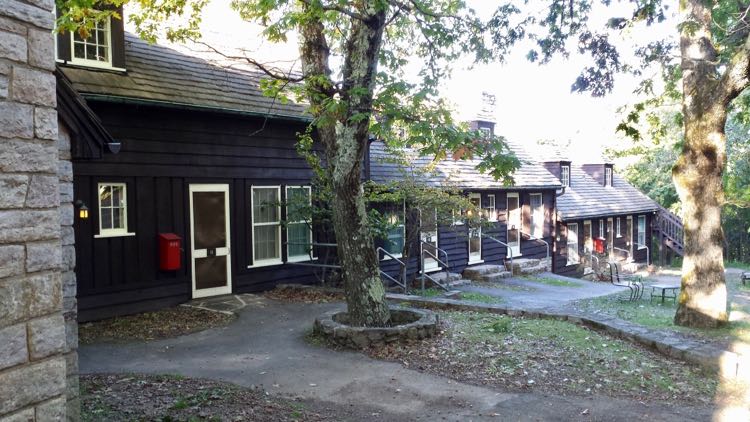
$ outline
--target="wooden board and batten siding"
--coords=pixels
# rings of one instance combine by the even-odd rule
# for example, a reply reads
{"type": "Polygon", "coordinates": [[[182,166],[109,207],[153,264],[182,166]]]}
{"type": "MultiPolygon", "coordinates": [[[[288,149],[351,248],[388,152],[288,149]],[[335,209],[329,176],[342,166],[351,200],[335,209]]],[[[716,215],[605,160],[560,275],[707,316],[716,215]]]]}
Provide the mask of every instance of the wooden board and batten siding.
{"type": "Polygon", "coordinates": [[[232,286],[234,292],[252,292],[271,288],[278,282],[309,282],[314,278],[308,267],[288,265],[248,268],[252,261],[252,237],[250,191],[252,186],[294,186],[310,184],[311,170],[295,149],[296,133],[304,130],[304,123],[201,111],[180,110],[142,106],[137,107],[101,102],[90,102],[106,128],[123,145],[119,154],[107,154],[101,159],[74,161],[74,186],[76,198],[82,200],[90,210],[90,218],[75,223],[79,308],[79,319],[87,320],[157,308],[186,301],[191,298],[190,256],[189,184],[227,184],[229,188],[232,286]],[[99,237],[98,183],[113,182],[126,184],[128,236],[99,237]],[[177,271],[159,271],[158,233],[174,233],[182,237],[182,265],[177,271]]]}

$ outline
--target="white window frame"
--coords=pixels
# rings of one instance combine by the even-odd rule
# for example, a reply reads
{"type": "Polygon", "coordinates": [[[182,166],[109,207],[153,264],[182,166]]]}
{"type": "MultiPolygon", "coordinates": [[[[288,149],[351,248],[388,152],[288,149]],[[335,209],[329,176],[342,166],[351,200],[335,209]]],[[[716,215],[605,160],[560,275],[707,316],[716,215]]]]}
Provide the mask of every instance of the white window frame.
{"type": "Polygon", "coordinates": [[[566,187],[570,186],[570,165],[562,165],[561,168],[561,180],[562,186],[566,187]]]}
{"type": "Polygon", "coordinates": [[[639,215],[637,220],[638,228],[637,234],[638,250],[646,249],[646,215],[639,215]]]}
{"type": "Polygon", "coordinates": [[[250,186],[250,214],[252,233],[251,251],[252,263],[248,268],[255,268],[274,265],[282,264],[283,260],[281,248],[281,185],[273,185],[271,186],[250,186]],[[277,205],[277,218],[276,222],[264,223],[255,223],[254,218],[254,189],[276,189],[276,200],[279,205],[277,205]],[[276,236],[277,241],[276,250],[278,258],[265,259],[261,260],[256,260],[255,255],[255,241],[256,239],[255,226],[271,226],[273,225],[277,225],[276,236]]]}
{"type": "Polygon", "coordinates": [[[483,135],[484,139],[490,139],[492,135],[491,129],[486,127],[483,127],[479,128],[483,135]]]}
{"type": "Polygon", "coordinates": [[[487,215],[487,220],[493,222],[497,222],[497,217],[496,198],[495,194],[487,194],[487,204],[484,208],[487,215]]]}
{"type": "Polygon", "coordinates": [[[566,225],[566,250],[567,260],[566,265],[574,265],[580,263],[580,257],[578,235],[578,223],[570,223],[566,225]],[[577,260],[571,260],[570,248],[574,243],[575,247],[577,260]],[[571,242],[571,233],[574,233],[575,242],[571,242]]]}
{"type": "Polygon", "coordinates": [[[106,46],[108,53],[108,61],[103,61],[80,58],[75,56],[75,39],[73,30],[70,33],[70,64],[79,65],[89,67],[93,67],[110,69],[113,68],[112,59],[113,59],[112,42],[112,31],[111,18],[108,18],[105,23],[105,28],[104,30],[107,35],[107,42],[106,46]]]}
{"type": "MultiPolygon", "coordinates": [[[[482,258],[483,249],[482,240],[482,229],[480,224],[477,228],[473,228],[469,224],[468,231],[467,247],[468,259],[468,265],[483,263],[484,261],[482,258]],[[477,254],[472,255],[471,248],[471,230],[477,230],[479,242],[479,249],[477,254]]],[[[481,210],[482,198],[481,193],[469,193],[469,200],[471,201],[474,199],[478,200],[479,207],[481,210]]]]}
{"type": "Polygon", "coordinates": [[[128,212],[127,189],[127,183],[121,182],[101,182],[97,184],[96,198],[97,204],[99,234],[93,236],[96,238],[120,237],[127,236],[133,236],[136,234],[128,231],[128,212]],[[120,228],[112,228],[106,229],[102,228],[102,207],[99,195],[100,189],[105,186],[116,187],[122,187],[123,195],[122,201],[123,207],[123,221],[124,227],[120,228]]]}
{"type": "MultiPolygon", "coordinates": [[[[287,219],[285,228],[287,237],[287,242],[289,241],[289,237],[288,228],[290,224],[305,224],[309,227],[310,238],[313,242],[313,233],[311,221],[307,220],[289,221],[289,215],[288,204],[286,204],[285,209],[287,219]]],[[[314,253],[314,247],[312,254],[296,255],[290,255],[289,250],[289,244],[287,243],[286,248],[287,262],[299,262],[317,259],[314,253]]],[[[285,197],[288,203],[289,199],[289,189],[303,189],[307,191],[308,205],[312,205],[312,194],[310,186],[298,185],[300,186],[285,186],[285,197]]]]}
{"type": "Polygon", "coordinates": [[[605,167],[605,186],[609,186],[609,187],[613,186],[613,182],[612,177],[613,177],[612,172],[612,168],[608,167],[605,167]]]}
{"type": "MultiPolygon", "coordinates": [[[[406,238],[405,221],[406,217],[405,206],[405,201],[403,201],[402,204],[400,223],[395,226],[401,229],[401,231],[403,242],[406,242],[406,238]]],[[[403,250],[397,253],[388,252],[396,258],[401,258],[403,255],[403,250]]],[[[384,261],[392,259],[390,255],[383,254],[381,261],[384,261]]],[[[386,239],[387,243],[390,239],[386,239]]],[[[384,247],[383,249],[388,249],[384,247]]]]}
{"type": "Polygon", "coordinates": [[[621,217],[617,217],[616,220],[616,236],[617,238],[621,238],[622,237],[621,230],[621,217]]]}
{"type": "Polygon", "coordinates": [[[530,217],[531,218],[530,225],[530,233],[532,236],[540,239],[544,237],[544,225],[545,221],[544,216],[544,208],[543,197],[542,193],[531,193],[529,197],[530,217]],[[533,206],[533,198],[538,196],[539,200],[539,206],[538,210],[540,218],[535,218],[535,210],[533,206]]]}
{"type": "Polygon", "coordinates": [[[603,219],[599,219],[599,234],[598,238],[601,239],[606,239],[605,234],[606,234],[604,230],[605,225],[604,224],[604,219],[602,218],[603,219]]]}

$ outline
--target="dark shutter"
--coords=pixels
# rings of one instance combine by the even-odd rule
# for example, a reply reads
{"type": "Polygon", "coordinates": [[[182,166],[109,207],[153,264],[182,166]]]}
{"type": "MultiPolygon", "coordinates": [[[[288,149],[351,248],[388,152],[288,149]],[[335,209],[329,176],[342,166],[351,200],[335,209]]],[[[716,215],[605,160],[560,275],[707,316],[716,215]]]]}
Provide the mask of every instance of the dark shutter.
{"type": "Polygon", "coordinates": [[[122,7],[118,8],[118,13],[122,19],[112,18],[110,26],[111,30],[112,60],[112,66],[118,68],[126,68],[125,59],[125,49],[123,13],[122,7]]]}

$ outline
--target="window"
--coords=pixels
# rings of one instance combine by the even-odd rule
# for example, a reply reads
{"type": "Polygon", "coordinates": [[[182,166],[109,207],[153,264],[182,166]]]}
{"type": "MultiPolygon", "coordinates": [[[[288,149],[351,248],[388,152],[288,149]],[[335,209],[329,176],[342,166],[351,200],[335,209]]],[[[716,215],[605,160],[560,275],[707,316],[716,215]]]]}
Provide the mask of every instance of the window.
{"type": "Polygon", "coordinates": [[[613,186],[612,181],[612,168],[610,167],[605,167],[605,186],[613,186]]]}
{"type": "Polygon", "coordinates": [[[584,250],[585,252],[589,253],[593,251],[593,247],[592,230],[591,221],[588,220],[583,222],[584,250]]]}
{"type": "Polygon", "coordinates": [[[487,194],[487,199],[485,205],[485,212],[487,220],[492,221],[497,221],[497,214],[495,198],[495,194],[487,194]]]}
{"type": "Polygon", "coordinates": [[[622,237],[621,232],[621,219],[619,216],[616,220],[616,237],[622,237]]]}
{"type": "Polygon", "coordinates": [[[259,266],[276,264],[281,263],[281,235],[280,212],[280,187],[252,187],[251,204],[252,209],[253,259],[253,266],[259,266]]]}
{"type": "Polygon", "coordinates": [[[638,227],[637,225],[638,230],[637,235],[638,249],[642,249],[646,247],[646,217],[642,215],[638,217],[638,227]]]}
{"type": "Polygon", "coordinates": [[[599,230],[598,237],[600,238],[604,238],[605,234],[604,225],[604,221],[605,220],[601,219],[599,221],[599,230]]]}
{"type": "Polygon", "coordinates": [[[287,260],[291,262],[308,260],[312,258],[310,251],[312,247],[312,226],[308,215],[305,214],[305,208],[311,206],[311,188],[308,186],[288,186],[286,189],[286,208],[287,212],[286,216],[287,222],[286,228],[287,234],[287,260]]]}
{"type": "Polygon", "coordinates": [[[568,165],[564,165],[562,166],[561,167],[561,182],[563,186],[570,186],[570,166],[568,165]]]}
{"type": "MultiPolygon", "coordinates": [[[[397,257],[401,257],[402,255],[405,239],[405,234],[404,213],[405,215],[404,205],[403,205],[385,213],[385,216],[389,227],[387,232],[387,236],[384,249],[391,254],[397,257]]],[[[387,254],[384,259],[388,259],[387,254]]]]}
{"type": "Polygon", "coordinates": [[[578,223],[567,224],[567,265],[579,264],[580,260],[578,249],[578,223]]]}
{"type": "Polygon", "coordinates": [[[491,137],[491,129],[486,127],[481,127],[480,130],[481,131],[484,138],[485,139],[490,139],[491,137]]]}
{"type": "Polygon", "coordinates": [[[110,21],[96,23],[95,28],[90,31],[88,38],[82,38],[77,31],[71,31],[71,63],[90,66],[105,67],[111,67],[112,62],[111,51],[111,32],[110,21]]]}
{"type": "Polygon", "coordinates": [[[544,229],[544,209],[542,199],[542,194],[541,193],[537,194],[530,194],[530,205],[531,211],[530,215],[531,219],[531,236],[538,238],[542,238],[544,229]]]}
{"type": "Polygon", "coordinates": [[[97,237],[132,235],[132,233],[128,233],[127,224],[126,183],[98,183],[98,190],[99,226],[99,234],[97,237]]]}

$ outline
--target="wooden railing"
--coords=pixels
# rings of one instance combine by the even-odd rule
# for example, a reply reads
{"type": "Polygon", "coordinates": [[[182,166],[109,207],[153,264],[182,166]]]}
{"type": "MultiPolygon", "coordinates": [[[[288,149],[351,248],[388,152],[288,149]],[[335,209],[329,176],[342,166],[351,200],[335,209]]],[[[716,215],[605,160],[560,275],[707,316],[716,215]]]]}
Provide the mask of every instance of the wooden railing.
{"type": "Polygon", "coordinates": [[[675,214],[663,207],[659,207],[654,228],[659,237],[661,247],[667,247],[673,251],[678,255],[682,256],[684,252],[684,231],[681,219],[675,214]]]}

